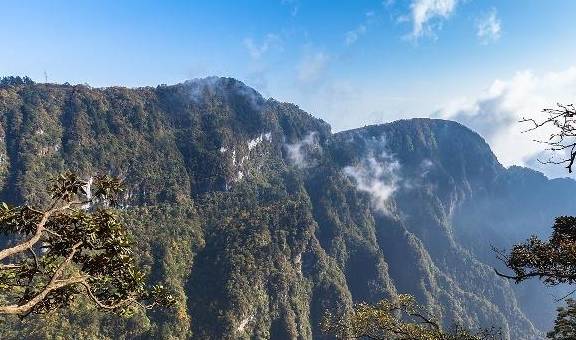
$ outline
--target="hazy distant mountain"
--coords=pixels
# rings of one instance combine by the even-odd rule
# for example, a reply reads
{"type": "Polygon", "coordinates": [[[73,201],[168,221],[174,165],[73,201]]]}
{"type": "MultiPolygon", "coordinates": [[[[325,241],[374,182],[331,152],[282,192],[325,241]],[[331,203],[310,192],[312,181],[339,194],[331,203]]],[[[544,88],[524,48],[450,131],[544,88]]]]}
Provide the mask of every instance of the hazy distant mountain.
{"type": "Polygon", "coordinates": [[[332,134],[329,125],[292,105],[262,98],[257,92],[232,78],[209,78],[176,85],[133,89],[5,82],[0,88],[0,198],[15,203],[44,201],[43,186],[49,176],[70,168],[87,175],[106,171],[126,178],[127,191],[121,212],[131,227],[144,266],[149,266],[153,280],[166,279],[181,301],[177,313],[155,312],[120,320],[87,307],[19,325],[12,318],[0,326],[2,338],[59,336],[74,333],[77,337],[98,338],[322,338],[318,325],[324,310],[349,310],[353,301],[373,302],[396,293],[413,293],[421,302],[435,306],[434,313],[448,324],[454,320],[472,327],[497,325],[512,339],[535,339],[551,326],[554,311],[553,298],[541,285],[532,284],[516,287],[494,275],[495,258],[489,246],[506,247],[533,234],[547,233],[555,215],[576,213],[572,198],[576,185],[573,180],[552,180],[524,167],[503,168],[482,138],[462,125],[448,121],[424,119],[405,120],[332,134]]]}

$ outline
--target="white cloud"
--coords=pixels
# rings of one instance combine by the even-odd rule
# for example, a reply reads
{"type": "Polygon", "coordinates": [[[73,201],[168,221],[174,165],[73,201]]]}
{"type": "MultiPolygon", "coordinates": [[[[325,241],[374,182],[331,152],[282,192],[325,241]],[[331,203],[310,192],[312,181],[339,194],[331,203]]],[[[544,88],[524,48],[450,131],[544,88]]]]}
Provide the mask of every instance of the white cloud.
{"type": "Polygon", "coordinates": [[[447,19],[452,14],[456,7],[458,0],[413,0],[410,6],[411,10],[411,14],[410,19],[413,25],[412,33],[410,35],[411,38],[416,40],[426,34],[433,34],[434,30],[442,20],[447,19]]]}
{"type": "Polygon", "coordinates": [[[344,174],[354,179],[355,184],[357,189],[369,194],[375,208],[386,214],[390,214],[389,200],[399,187],[400,177],[400,164],[394,157],[384,152],[376,156],[372,154],[364,158],[357,164],[353,166],[348,166],[343,169],[344,174]]]}
{"type": "Polygon", "coordinates": [[[329,60],[329,56],[323,52],[316,52],[314,53],[305,55],[304,57],[297,67],[297,78],[299,82],[306,83],[311,83],[315,82],[321,78],[324,72],[327,67],[329,60]]]}
{"type": "MultiPolygon", "coordinates": [[[[546,147],[542,144],[532,140],[545,140],[551,131],[543,129],[529,133],[522,133],[530,125],[518,123],[520,119],[525,118],[544,119],[541,109],[554,107],[557,102],[564,103],[574,103],[576,99],[576,66],[559,72],[550,72],[538,75],[530,71],[517,72],[510,80],[495,80],[485,93],[477,98],[469,99],[465,98],[456,100],[446,105],[440,112],[441,116],[458,121],[477,131],[486,138],[501,163],[507,166],[512,165],[534,165],[534,158],[540,156],[546,147]]],[[[539,169],[550,174],[545,167],[539,169]]]]}
{"type": "Polygon", "coordinates": [[[263,41],[258,45],[252,38],[248,38],[244,39],[243,43],[250,55],[253,60],[258,60],[271,49],[274,47],[279,47],[280,43],[280,39],[277,35],[269,33],[265,37],[263,41]]]}
{"type": "Polygon", "coordinates": [[[304,110],[319,118],[326,120],[332,127],[333,132],[356,128],[363,125],[372,124],[379,124],[401,118],[409,118],[414,116],[414,112],[425,112],[429,110],[430,106],[429,102],[424,101],[415,94],[411,98],[398,91],[390,90],[385,84],[369,86],[357,83],[347,78],[324,72],[321,77],[314,82],[303,83],[297,79],[293,86],[291,86],[286,97],[280,99],[297,103],[304,110]],[[422,103],[421,107],[406,109],[411,105],[422,103]]]}
{"type": "Polygon", "coordinates": [[[488,14],[478,20],[476,26],[477,32],[477,36],[483,44],[487,44],[493,42],[498,41],[501,35],[501,22],[497,15],[497,11],[493,8],[488,14]]]}
{"type": "Polygon", "coordinates": [[[366,34],[368,30],[368,26],[373,23],[377,12],[369,11],[365,13],[363,22],[355,28],[345,33],[345,45],[349,46],[355,43],[362,35],[366,34]]]}
{"type": "Polygon", "coordinates": [[[367,28],[366,25],[362,24],[353,30],[347,32],[345,36],[345,42],[348,46],[353,44],[357,41],[360,36],[365,34],[367,32],[367,28]]]}
{"type": "Polygon", "coordinates": [[[318,132],[314,131],[307,134],[302,140],[292,144],[284,144],[285,149],[287,153],[288,159],[290,163],[301,169],[309,167],[315,164],[313,157],[322,151],[321,147],[318,141],[318,132]]]}
{"type": "Polygon", "coordinates": [[[246,70],[245,80],[265,96],[269,96],[268,87],[268,79],[271,71],[270,60],[271,54],[283,51],[283,41],[281,36],[271,33],[267,33],[262,39],[258,41],[250,37],[243,40],[243,44],[249,55],[251,60],[246,70]]]}

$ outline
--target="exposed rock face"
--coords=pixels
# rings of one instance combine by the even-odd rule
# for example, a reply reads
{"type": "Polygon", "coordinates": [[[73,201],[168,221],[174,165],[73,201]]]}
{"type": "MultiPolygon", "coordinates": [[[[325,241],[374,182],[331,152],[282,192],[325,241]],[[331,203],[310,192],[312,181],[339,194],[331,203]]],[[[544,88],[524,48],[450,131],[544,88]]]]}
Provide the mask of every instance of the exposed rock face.
{"type": "Polygon", "coordinates": [[[576,186],[572,180],[549,180],[534,171],[516,167],[503,169],[482,138],[460,124],[443,120],[413,119],[332,134],[329,125],[300,110],[297,106],[266,99],[234,79],[210,78],[177,85],[135,89],[29,84],[0,87],[0,198],[14,203],[47,201],[42,188],[48,176],[70,168],[88,176],[103,171],[126,178],[127,193],[121,210],[137,241],[143,264],[150,266],[152,280],[166,279],[181,300],[177,313],[156,313],[114,322],[85,308],[38,323],[43,330],[30,326],[17,328],[12,320],[0,327],[3,337],[52,336],[64,324],[82,334],[99,337],[256,338],[323,338],[318,325],[324,310],[347,311],[353,302],[377,300],[400,292],[414,294],[420,302],[435,306],[434,313],[448,325],[455,321],[471,327],[495,325],[511,339],[535,339],[552,323],[553,299],[538,285],[516,288],[495,275],[491,266],[496,265],[490,246],[506,247],[534,233],[546,234],[555,214],[576,214],[571,198],[576,186]],[[82,326],[82,315],[91,315],[91,327],[82,326]]]}

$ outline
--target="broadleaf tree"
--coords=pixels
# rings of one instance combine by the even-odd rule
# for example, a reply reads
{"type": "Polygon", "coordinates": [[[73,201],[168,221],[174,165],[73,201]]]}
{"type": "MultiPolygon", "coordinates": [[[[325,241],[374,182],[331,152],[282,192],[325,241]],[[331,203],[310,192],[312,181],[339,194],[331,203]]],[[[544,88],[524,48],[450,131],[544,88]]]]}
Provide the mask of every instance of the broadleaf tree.
{"type": "Polygon", "coordinates": [[[463,327],[456,325],[445,331],[441,326],[428,312],[426,308],[418,304],[413,296],[406,294],[401,294],[393,298],[382,300],[375,304],[360,303],[355,305],[351,312],[338,315],[334,315],[328,312],[325,315],[321,325],[323,331],[340,339],[402,340],[495,340],[502,339],[501,331],[497,329],[484,329],[474,332],[470,331],[463,327]]]}
{"type": "MultiPolygon", "coordinates": [[[[502,273],[496,270],[496,274],[519,283],[529,279],[537,278],[547,285],[552,286],[563,284],[576,285],[576,216],[560,216],[555,219],[552,234],[548,240],[543,240],[536,236],[532,236],[524,242],[516,244],[508,251],[495,249],[497,256],[512,273],[502,273]]],[[[530,124],[525,132],[540,131],[547,135],[546,139],[536,141],[545,145],[550,156],[546,159],[538,159],[542,164],[555,164],[564,165],[568,172],[572,173],[576,160],[576,106],[559,104],[554,108],[543,109],[544,118],[540,120],[532,118],[520,120],[526,124],[530,124]]],[[[552,339],[576,339],[576,303],[568,297],[574,293],[576,289],[557,301],[566,299],[567,307],[559,307],[553,330],[548,333],[548,337],[552,339]]]]}
{"type": "Polygon", "coordinates": [[[174,303],[173,296],[161,285],[147,287],[145,274],[138,268],[130,237],[113,208],[123,187],[120,179],[105,175],[88,180],[83,180],[73,173],[68,172],[53,179],[50,187],[51,201],[47,207],[43,208],[26,205],[12,206],[6,203],[0,203],[0,231],[3,235],[4,246],[0,253],[0,314],[10,314],[24,317],[32,313],[41,314],[70,306],[75,297],[83,296],[101,309],[121,313],[128,313],[134,308],[149,309],[159,305],[168,306],[174,303]]]}

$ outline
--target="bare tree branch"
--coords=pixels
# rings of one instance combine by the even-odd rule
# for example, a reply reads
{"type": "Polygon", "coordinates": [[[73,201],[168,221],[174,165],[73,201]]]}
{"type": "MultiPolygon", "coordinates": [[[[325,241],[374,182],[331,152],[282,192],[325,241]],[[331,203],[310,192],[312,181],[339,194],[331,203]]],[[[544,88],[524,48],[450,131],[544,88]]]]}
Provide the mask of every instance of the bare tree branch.
{"type": "Polygon", "coordinates": [[[541,121],[531,118],[524,118],[519,121],[522,123],[528,123],[532,126],[522,132],[531,132],[548,125],[552,126],[555,130],[549,137],[547,141],[536,140],[539,142],[550,146],[549,151],[556,152],[569,150],[570,156],[561,158],[561,160],[555,160],[551,157],[546,161],[537,160],[543,164],[566,164],[569,173],[571,173],[576,159],[576,109],[573,104],[565,105],[558,103],[556,108],[548,108],[541,111],[549,116],[541,121]]]}

